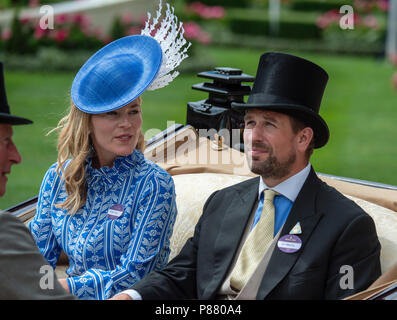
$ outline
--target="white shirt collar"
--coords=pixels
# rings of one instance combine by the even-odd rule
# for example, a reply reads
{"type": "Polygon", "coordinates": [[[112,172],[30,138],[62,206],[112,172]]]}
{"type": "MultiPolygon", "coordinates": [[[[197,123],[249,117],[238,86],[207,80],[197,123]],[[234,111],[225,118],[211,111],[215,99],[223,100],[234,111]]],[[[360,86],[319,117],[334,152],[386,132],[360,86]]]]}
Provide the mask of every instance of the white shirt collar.
{"type": "Polygon", "coordinates": [[[271,188],[268,188],[263,181],[262,176],[260,179],[259,187],[258,200],[263,190],[271,189],[279,193],[287,198],[293,202],[294,202],[301,189],[309,174],[311,169],[311,165],[309,162],[308,165],[303,169],[296,174],[287,179],[276,186],[271,188]]]}

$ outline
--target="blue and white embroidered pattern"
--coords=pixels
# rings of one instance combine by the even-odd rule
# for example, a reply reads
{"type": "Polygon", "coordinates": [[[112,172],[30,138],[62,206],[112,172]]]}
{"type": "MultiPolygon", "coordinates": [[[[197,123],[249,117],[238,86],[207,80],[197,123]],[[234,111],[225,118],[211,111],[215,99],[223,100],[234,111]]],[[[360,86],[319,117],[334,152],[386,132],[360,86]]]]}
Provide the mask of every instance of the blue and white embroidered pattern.
{"type": "Polygon", "coordinates": [[[65,210],[57,209],[54,205],[63,203],[67,197],[63,183],[56,173],[56,164],[50,167],[43,180],[40,190],[36,214],[29,226],[41,253],[54,268],[62,249],[69,258],[69,267],[66,272],[69,276],[67,280],[72,293],[81,299],[106,299],[129,287],[152,270],[162,269],[166,265],[169,254],[169,241],[177,213],[173,180],[169,174],[152,162],[144,158],[141,152],[135,150],[130,156],[116,158],[113,168],[105,167],[98,169],[92,168],[92,159],[87,159],[86,173],[87,187],[87,200],[84,206],[73,215],[68,215],[65,210]],[[116,219],[108,217],[108,209],[117,204],[123,205],[123,213],[116,219]]]}

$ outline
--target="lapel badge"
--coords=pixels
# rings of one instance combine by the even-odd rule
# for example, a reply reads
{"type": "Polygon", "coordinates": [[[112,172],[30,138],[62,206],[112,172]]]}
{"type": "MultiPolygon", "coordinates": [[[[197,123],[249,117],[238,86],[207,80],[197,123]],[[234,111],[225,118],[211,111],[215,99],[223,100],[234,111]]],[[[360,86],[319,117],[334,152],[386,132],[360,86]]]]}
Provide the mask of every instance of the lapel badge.
{"type": "Polygon", "coordinates": [[[301,227],[300,222],[297,222],[295,226],[293,227],[289,233],[290,234],[294,235],[295,234],[301,234],[302,232],[302,231],[301,227]]]}
{"type": "Polygon", "coordinates": [[[287,253],[294,253],[298,251],[302,246],[302,240],[296,235],[290,234],[282,236],[277,243],[278,247],[282,252],[287,253]]]}

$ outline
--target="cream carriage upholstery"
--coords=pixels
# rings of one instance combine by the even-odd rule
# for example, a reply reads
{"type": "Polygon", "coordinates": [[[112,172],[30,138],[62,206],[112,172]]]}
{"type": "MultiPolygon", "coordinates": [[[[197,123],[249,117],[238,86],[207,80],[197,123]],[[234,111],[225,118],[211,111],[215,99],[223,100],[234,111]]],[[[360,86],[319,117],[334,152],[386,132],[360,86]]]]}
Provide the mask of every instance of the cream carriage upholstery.
{"type": "Polygon", "coordinates": [[[225,174],[207,173],[199,173],[195,174],[185,174],[173,176],[175,185],[178,214],[177,215],[173,233],[171,239],[171,248],[170,259],[172,259],[180,250],[188,238],[192,236],[194,231],[195,226],[201,215],[203,207],[207,198],[215,191],[243,181],[250,177],[246,176],[237,176],[225,174]]]}
{"type": "MultiPolygon", "coordinates": [[[[249,176],[244,176],[214,173],[195,173],[193,174],[182,174],[173,176],[174,180],[177,197],[178,214],[171,239],[171,251],[170,258],[174,257],[180,250],[188,238],[193,235],[194,228],[202,212],[203,207],[207,198],[215,191],[240,182],[250,178],[249,176]]],[[[397,263],[397,212],[362,199],[353,196],[345,195],[349,198],[354,201],[361,207],[374,219],[379,239],[382,245],[381,256],[381,261],[382,273],[390,268],[393,264],[397,263]]]]}

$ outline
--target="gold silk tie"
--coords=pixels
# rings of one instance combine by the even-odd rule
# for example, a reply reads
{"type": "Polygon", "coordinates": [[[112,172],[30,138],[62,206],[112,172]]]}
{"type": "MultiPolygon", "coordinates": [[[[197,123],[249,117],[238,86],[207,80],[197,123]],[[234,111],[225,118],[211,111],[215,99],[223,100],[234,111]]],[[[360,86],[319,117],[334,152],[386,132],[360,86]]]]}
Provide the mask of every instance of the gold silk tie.
{"type": "Polygon", "coordinates": [[[274,229],[274,222],[275,210],[273,202],[274,197],[277,193],[273,190],[267,189],[265,192],[263,204],[263,209],[259,220],[249,234],[241,250],[231,275],[230,282],[232,288],[240,291],[251,276],[264,256],[273,239],[274,229]]]}

